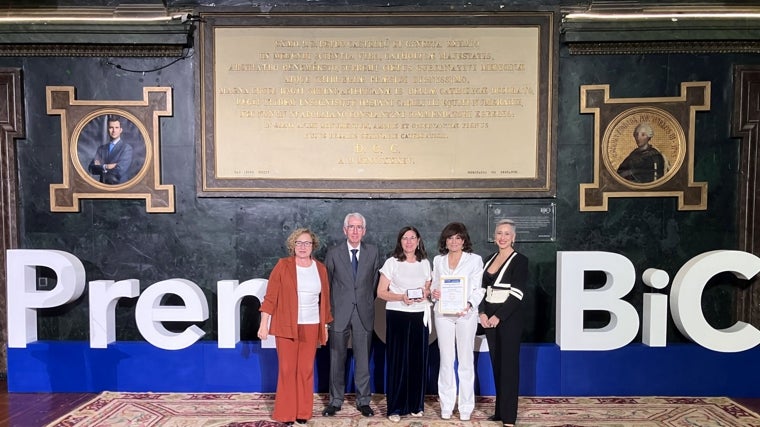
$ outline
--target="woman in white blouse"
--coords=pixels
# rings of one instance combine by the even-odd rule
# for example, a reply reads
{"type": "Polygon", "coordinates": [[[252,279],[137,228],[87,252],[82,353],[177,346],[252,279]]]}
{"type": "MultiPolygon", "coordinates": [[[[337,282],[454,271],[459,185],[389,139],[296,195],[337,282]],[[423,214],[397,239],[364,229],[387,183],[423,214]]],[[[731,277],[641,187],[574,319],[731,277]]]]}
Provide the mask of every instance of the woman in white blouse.
{"type": "Polygon", "coordinates": [[[460,420],[465,421],[469,420],[475,404],[474,384],[475,380],[474,351],[474,343],[478,322],[478,307],[484,295],[484,291],[481,285],[483,270],[483,261],[479,255],[472,253],[472,245],[465,225],[459,222],[454,222],[444,226],[439,239],[439,255],[434,258],[432,290],[433,299],[437,301],[435,308],[435,324],[440,354],[440,360],[438,382],[438,390],[442,419],[450,419],[455,407],[458,406],[460,420]],[[464,285],[463,294],[444,295],[446,300],[441,302],[441,281],[452,279],[464,285]],[[458,357],[458,366],[455,374],[454,365],[458,357]],[[456,375],[459,379],[459,389],[457,394],[457,386],[456,375]]]}
{"type": "Polygon", "coordinates": [[[416,228],[407,225],[399,232],[396,245],[391,257],[387,259],[381,269],[377,292],[378,297],[386,301],[386,390],[388,419],[394,422],[399,422],[402,415],[410,414],[414,417],[422,417],[424,409],[425,387],[429,349],[430,312],[428,299],[430,292],[431,268],[420,234],[416,228]]]}

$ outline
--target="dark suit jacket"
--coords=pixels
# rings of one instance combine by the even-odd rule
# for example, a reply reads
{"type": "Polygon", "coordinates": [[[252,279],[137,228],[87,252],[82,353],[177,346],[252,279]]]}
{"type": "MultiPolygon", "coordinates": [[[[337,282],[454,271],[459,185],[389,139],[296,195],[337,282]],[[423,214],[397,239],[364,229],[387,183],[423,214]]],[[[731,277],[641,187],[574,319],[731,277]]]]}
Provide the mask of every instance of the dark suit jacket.
{"type": "Polygon", "coordinates": [[[372,331],[374,327],[374,304],[379,270],[381,266],[377,247],[371,244],[361,242],[360,247],[357,275],[356,279],[353,278],[352,266],[346,241],[342,242],[328,249],[325,259],[331,290],[331,304],[334,321],[332,328],[336,331],[343,331],[349,323],[354,303],[355,303],[363,326],[366,331],[372,331]]]}
{"type": "MultiPolygon", "coordinates": [[[[505,284],[511,284],[512,289],[518,289],[525,295],[528,277],[528,258],[519,252],[515,252],[514,258],[510,263],[501,279],[500,283],[505,284]]],[[[510,296],[504,303],[497,304],[487,302],[485,298],[481,301],[479,308],[479,313],[484,313],[488,316],[495,315],[502,321],[506,321],[514,314],[521,309],[524,298],[518,298],[510,296]]],[[[484,267],[488,269],[488,263],[499,253],[494,253],[488,257],[484,267]]]]}
{"type": "Polygon", "coordinates": [[[132,162],[133,150],[131,146],[123,140],[120,140],[109,154],[109,148],[110,142],[99,146],[96,151],[95,156],[89,166],[90,173],[100,176],[100,182],[108,184],[119,184],[127,181],[131,178],[128,174],[132,162]],[[101,165],[116,163],[116,168],[105,171],[101,165]],[[100,161],[100,165],[95,165],[96,160],[100,161]]]}

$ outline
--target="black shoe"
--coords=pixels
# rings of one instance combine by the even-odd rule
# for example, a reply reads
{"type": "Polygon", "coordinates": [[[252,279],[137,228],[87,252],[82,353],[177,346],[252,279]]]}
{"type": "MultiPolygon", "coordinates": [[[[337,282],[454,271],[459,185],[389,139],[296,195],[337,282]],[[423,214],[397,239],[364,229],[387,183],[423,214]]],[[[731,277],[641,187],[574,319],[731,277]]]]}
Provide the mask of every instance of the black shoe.
{"type": "Polygon", "coordinates": [[[487,418],[488,421],[501,421],[501,419],[495,415],[492,415],[487,418]]]}
{"type": "Polygon", "coordinates": [[[362,406],[358,406],[358,409],[364,417],[370,417],[374,416],[374,412],[369,405],[360,405],[362,406]]]}
{"type": "Polygon", "coordinates": [[[283,423],[287,426],[293,426],[294,424],[294,422],[293,421],[290,421],[283,423]]]}
{"type": "Polygon", "coordinates": [[[307,425],[308,421],[309,420],[303,419],[296,419],[296,424],[303,425],[307,425]]]}
{"type": "Polygon", "coordinates": [[[335,416],[336,412],[341,410],[341,408],[332,405],[328,405],[322,412],[323,417],[324,416],[335,416]]]}

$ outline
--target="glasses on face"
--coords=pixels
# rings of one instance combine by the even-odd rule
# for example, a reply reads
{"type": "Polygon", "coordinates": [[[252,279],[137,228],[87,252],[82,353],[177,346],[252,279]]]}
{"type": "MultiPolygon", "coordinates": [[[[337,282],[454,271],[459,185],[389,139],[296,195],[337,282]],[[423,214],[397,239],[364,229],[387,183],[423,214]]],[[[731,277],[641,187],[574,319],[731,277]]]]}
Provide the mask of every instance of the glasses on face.
{"type": "Polygon", "coordinates": [[[353,230],[359,231],[363,230],[365,226],[361,225],[347,225],[345,228],[348,230],[355,231],[353,230]]]}
{"type": "Polygon", "coordinates": [[[313,242],[309,241],[295,241],[295,246],[299,246],[308,247],[312,246],[313,242]]]}
{"type": "Polygon", "coordinates": [[[403,241],[414,241],[418,239],[418,237],[416,236],[405,236],[400,239],[403,241]]]}

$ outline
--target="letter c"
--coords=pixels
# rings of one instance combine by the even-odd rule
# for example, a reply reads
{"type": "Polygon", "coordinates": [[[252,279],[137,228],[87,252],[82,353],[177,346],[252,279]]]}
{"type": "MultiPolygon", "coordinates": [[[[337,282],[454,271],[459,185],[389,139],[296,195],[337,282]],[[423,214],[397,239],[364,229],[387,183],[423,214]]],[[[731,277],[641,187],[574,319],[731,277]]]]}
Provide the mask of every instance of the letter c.
{"type": "Polygon", "coordinates": [[[743,279],[750,279],[760,272],[760,258],[752,254],[742,251],[716,250],[697,255],[686,263],[675,276],[672,287],[670,305],[674,322],[681,333],[699,345],[717,352],[741,352],[752,348],[760,344],[760,331],[747,323],[739,321],[727,328],[719,330],[712,327],[707,321],[701,308],[702,293],[707,282],[716,274],[728,271],[743,279]]]}

